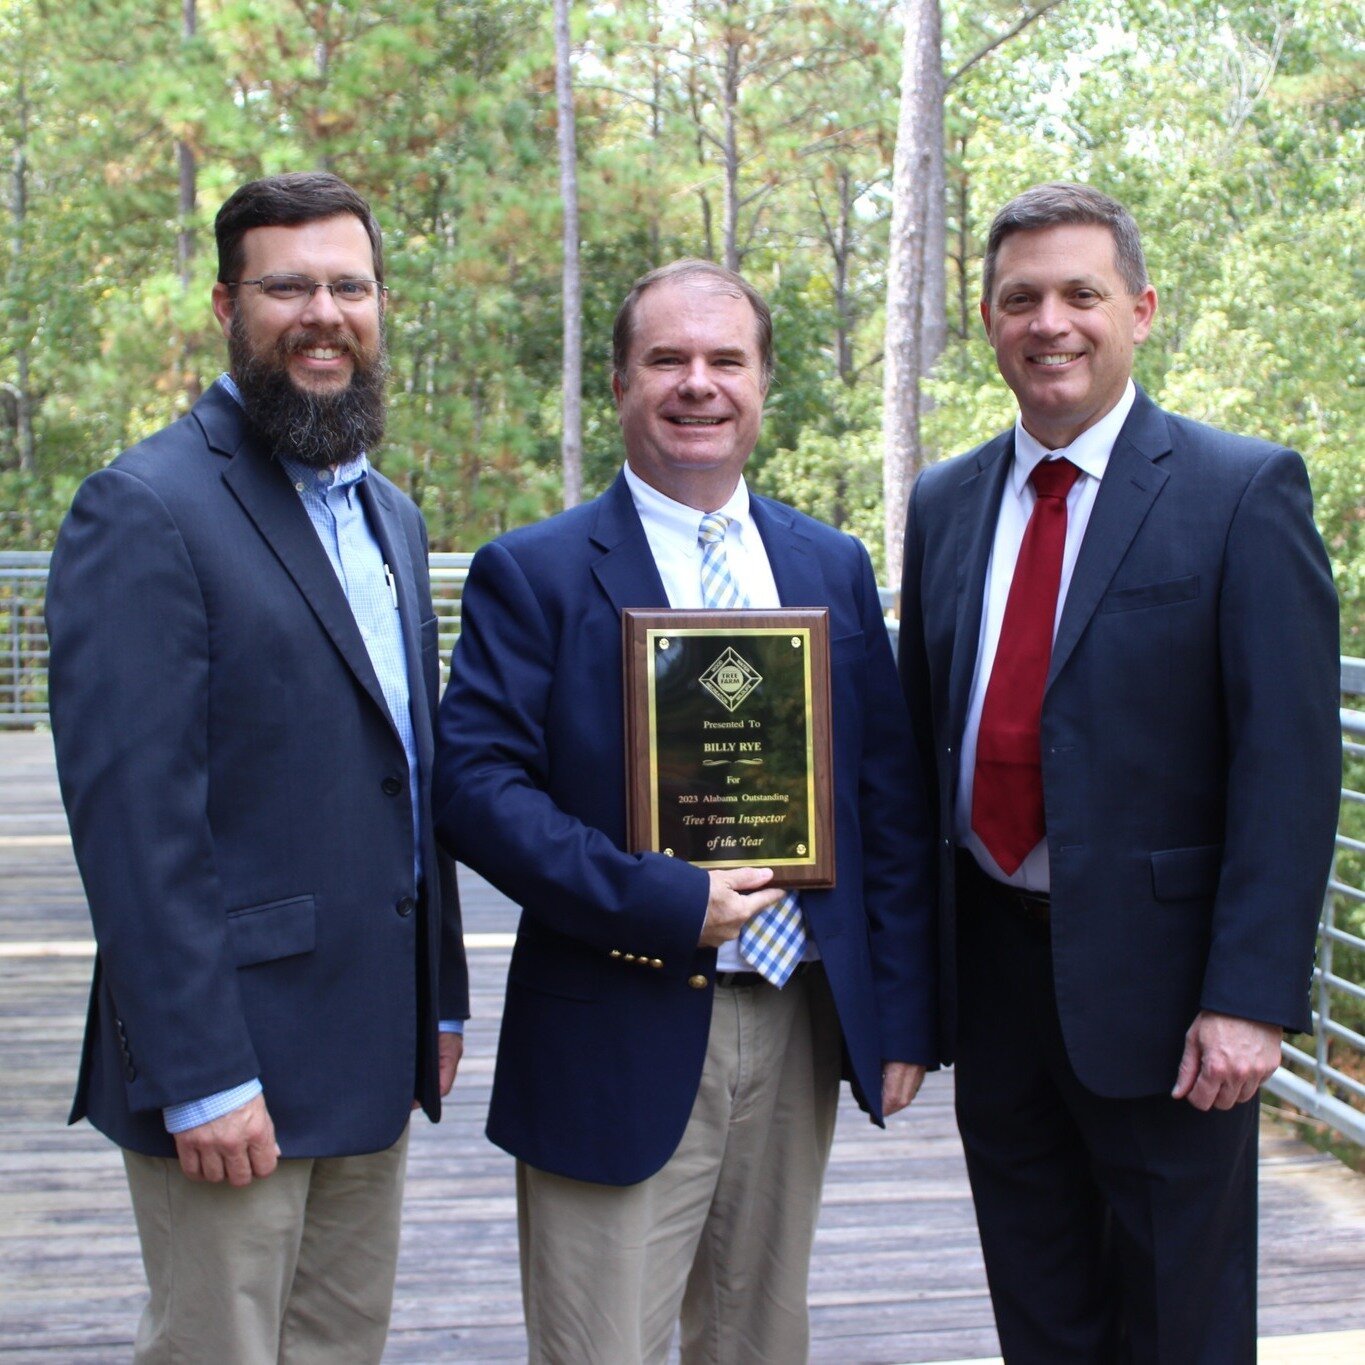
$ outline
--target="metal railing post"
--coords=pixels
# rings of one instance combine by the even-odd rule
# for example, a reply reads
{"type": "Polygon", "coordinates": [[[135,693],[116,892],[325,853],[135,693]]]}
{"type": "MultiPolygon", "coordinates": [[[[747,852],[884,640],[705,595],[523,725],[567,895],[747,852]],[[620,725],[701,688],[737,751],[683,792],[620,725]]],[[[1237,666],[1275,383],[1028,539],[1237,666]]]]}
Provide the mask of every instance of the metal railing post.
{"type": "Polygon", "coordinates": [[[1318,960],[1320,971],[1317,981],[1318,1004],[1315,1048],[1314,1089],[1320,1101],[1327,1096],[1326,1079],[1330,1059],[1331,995],[1330,982],[1332,975],[1336,897],[1331,885],[1335,882],[1339,855],[1334,851],[1319,940],[1318,960]]]}

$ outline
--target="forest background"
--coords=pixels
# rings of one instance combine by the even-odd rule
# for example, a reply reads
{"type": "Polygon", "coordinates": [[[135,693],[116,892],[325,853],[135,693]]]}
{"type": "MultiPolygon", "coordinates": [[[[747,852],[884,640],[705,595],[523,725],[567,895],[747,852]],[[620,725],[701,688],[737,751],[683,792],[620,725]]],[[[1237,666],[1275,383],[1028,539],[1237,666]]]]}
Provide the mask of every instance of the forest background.
{"type": "MultiPolygon", "coordinates": [[[[375,461],[423,506],[435,549],[465,549],[561,507],[561,209],[551,0],[0,0],[0,150],[7,171],[0,249],[0,548],[48,548],[80,478],[183,411],[223,367],[223,345],[207,307],[215,269],[211,217],[236,185],[261,173],[320,167],[342,174],[371,199],[385,233],[393,391],[389,435],[375,461]]],[[[1139,219],[1161,305],[1155,332],[1138,354],[1138,378],[1159,403],[1201,420],[1290,444],[1305,454],[1344,605],[1343,653],[1365,654],[1365,7],[1356,0],[942,0],[944,348],[925,383],[922,458],[951,456],[1005,427],[1014,415],[976,314],[982,244],[993,211],[1016,191],[1045,178],[1083,179],[1123,199],[1139,219]]],[[[881,403],[888,249],[902,61],[902,7],[891,0],[774,3],[763,0],[620,0],[570,6],[581,222],[583,487],[589,497],[606,486],[622,459],[609,389],[610,324],[617,303],[641,271],[681,254],[731,259],[774,305],[778,369],[751,483],[863,537],[885,574],[881,403]]]]}

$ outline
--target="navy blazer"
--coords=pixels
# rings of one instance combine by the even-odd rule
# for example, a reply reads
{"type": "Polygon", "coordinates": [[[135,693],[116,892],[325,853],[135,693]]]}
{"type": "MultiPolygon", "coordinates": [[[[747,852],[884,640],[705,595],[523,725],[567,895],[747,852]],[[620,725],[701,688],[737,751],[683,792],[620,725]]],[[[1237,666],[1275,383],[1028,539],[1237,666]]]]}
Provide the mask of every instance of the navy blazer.
{"type": "MultiPolygon", "coordinates": [[[[536,1168],[598,1183],[633,1184],[661,1169],[680,1141],[699,1084],[711,1013],[715,950],[698,947],[710,886],[704,870],[660,854],[626,853],[621,609],[667,606],[665,593],[623,475],[600,499],[488,544],[475,556],[464,591],[461,633],[440,712],[435,804],[437,831],[450,850],[523,907],[511,964],[488,1128],[490,1139],[536,1168]],[[612,951],[664,962],[662,969],[644,969],[612,951]]],[[[870,563],[859,542],[777,503],[754,497],[752,507],[783,605],[830,608],[837,887],[801,895],[807,923],[827,967],[855,1094],[879,1122],[881,1062],[933,1060],[931,831],[870,563]]]]}
{"type": "MultiPolygon", "coordinates": [[[[1057,1002],[1068,1055],[1080,1080],[1101,1096],[1126,1097],[1170,1091],[1189,1024],[1201,1008],[1304,1030],[1315,938],[1332,851],[1340,780],[1338,606],[1326,554],[1313,523],[1310,490],[1302,459],[1283,447],[1236,436],[1163,412],[1139,389],[1101,483],[1058,626],[1042,714],[1042,766],[1052,887],[1052,946],[1057,1002]]],[[[1012,430],[968,453],[923,471],[913,490],[907,520],[900,645],[902,676],[922,760],[933,776],[940,827],[942,1029],[949,1059],[955,1030],[953,813],[969,691],[976,663],[987,566],[1014,443],[1012,430]]]]}
{"type": "MultiPolygon", "coordinates": [[[[415,1097],[438,1118],[437,1021],[467,1014],[467,988],[453,869],[423,818],[424,893],[414,886],[414,833],[405,755],[345,595],[307,514],[281,467],[253,440],[238,404],[215,384],[184,418],[138,445],[83,483],[56,543],[48,590],[51,710],[59,776],[99,947],[73,1122],[83,1116],[125,1148],[153,1155],[174,1154],[160,1110],[260,1078],[284,1157],[329,1156],[382,1150],[401,1135],[415,1097]]],[[[361,486],[368,520],[396,577],[425,810],[428,805],[439,660],[422,521],[413,502],[375,471],[361,486]]]]}

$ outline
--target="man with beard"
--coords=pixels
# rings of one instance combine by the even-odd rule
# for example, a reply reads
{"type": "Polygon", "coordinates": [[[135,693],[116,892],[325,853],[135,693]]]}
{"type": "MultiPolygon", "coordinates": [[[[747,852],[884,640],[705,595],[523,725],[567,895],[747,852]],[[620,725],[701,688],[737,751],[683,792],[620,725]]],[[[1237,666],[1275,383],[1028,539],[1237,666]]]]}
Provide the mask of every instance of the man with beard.
{"type": "Polygon", "coordinates": [[[236,191],[215,220],[220,268],[212,305],[229,343],[230,367],[187,414],[85,481],[57,540],[48,595],[51,708],[61,786],[99,947],[73,1120],[85,1117],[122,1147],[151,1293],[137,1336],[135,1361],[379,1361],[391,1311],[409,1112],[420,1105],[435,1122],[460,1058],[467,989],[452,865],[434,843],[428,798],[438,669],[423,522],[413,503],[367,464],[384,428],[384,290],[381,236],[366,201],[333,175],[296,173],[256,181],[236,191]]]}

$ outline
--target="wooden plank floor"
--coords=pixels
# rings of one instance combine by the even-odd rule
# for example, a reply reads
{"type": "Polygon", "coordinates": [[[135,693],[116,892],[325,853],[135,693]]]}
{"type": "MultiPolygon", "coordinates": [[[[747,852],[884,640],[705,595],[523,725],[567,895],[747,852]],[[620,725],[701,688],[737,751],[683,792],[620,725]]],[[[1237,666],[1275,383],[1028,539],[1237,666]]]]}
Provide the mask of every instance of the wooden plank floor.
{"type": "MultiPolygon", "coordinates": [[[[125,1361],[145,1289],[120,1161],[110,1143],[84,1125],[65,1128],[90,968],[87,917],[66,834],[46,735],[0,733],[0,1364],[125,1361]]],[[[838,1129],[812,1271],[813,1359],[845,1365],[972,1359],[998,1353],[959,1145],[951,1116],[951,1075],[936,1075],[912,1108],[880,1134],[845,1100],[838,1129]]],[[[471,949],[475,1015],[457,1088],[442,1125],[414,1124],[402,1257],[387,1362],[495,1361],[523,1358],[511,1161],[482,1137],[507,953],[494,944],[471,949]]],[[[1262,1141],[1261,1332],[1268,1337],[1365,1328],[1365,1180],[1267,1124],[1262,1141]]],[[[464,877],[467,929],[478,945],[513,929],[514,911],[484,883],[464,877]]]]}

